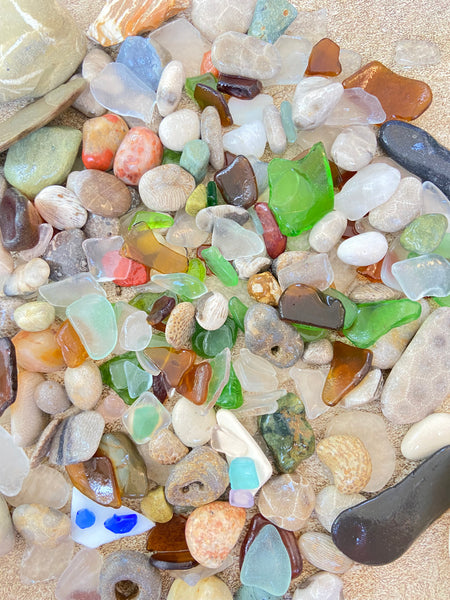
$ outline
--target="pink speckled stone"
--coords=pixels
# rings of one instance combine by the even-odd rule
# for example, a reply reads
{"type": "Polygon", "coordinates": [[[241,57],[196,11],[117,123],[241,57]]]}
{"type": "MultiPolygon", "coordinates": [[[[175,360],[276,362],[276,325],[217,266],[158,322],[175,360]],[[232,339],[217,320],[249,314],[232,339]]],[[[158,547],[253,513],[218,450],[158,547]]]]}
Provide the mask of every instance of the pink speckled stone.
{"type": "Polygon", "coordinates": [[[136,186],[144,173],[155,167],[160,165],[163,157],[163,146],[158,136],[150,129],[146,127],[133,127],[127,133],[123,139],[117,151],[114,161],[114,175],[120,179],[126,184],[136,186]]]}
{"type": "Polygon", "coordinates": [[[231,506],[228,502],[216,501],[197,508],[190,515],[186,524],[185,535],[189,550],[194,558],[202,565],[209,568],[216,568],[223,562],[236,543],[245,524],[246,512],[243,508],[231,506]]]}

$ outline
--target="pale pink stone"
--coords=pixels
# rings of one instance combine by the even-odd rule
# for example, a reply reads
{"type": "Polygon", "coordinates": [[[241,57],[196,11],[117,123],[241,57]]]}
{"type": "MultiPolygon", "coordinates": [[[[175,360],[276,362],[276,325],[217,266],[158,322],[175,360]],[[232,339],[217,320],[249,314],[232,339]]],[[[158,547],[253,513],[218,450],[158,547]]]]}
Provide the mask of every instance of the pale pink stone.
{"type": "Polygon", "coordinates": [[[109,393],[103,400],[100,404],[97,410],[103,417],[106,423],[112,422],[120,419],[127,409],[127,407],[122,399],[118,395],[114,393],[109,393]]]}

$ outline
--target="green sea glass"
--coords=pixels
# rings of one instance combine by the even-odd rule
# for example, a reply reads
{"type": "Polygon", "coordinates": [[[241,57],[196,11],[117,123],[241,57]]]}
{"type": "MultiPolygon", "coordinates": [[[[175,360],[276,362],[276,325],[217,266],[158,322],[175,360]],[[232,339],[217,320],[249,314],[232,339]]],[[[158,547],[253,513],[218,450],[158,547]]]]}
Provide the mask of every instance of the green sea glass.
{"type": "Polygon", "coordinates": [[[167,228],[172,226],[174,223],[174,219],[169,215],[161,213],[150,211],[137,211],[134,216],[128,227],[129,231],[137,223],[144,223],[151,229],[167,228]]]}
{"type": "MultiPolygon", "coordinates": [[[[225,385],[216,403],[219,407],[227,409],[236,409],[242,406],[244,401],[241,383],[237,377],[232,364],[230,364],[230,372],[228,381],[225,385]]],[[[250,486],[254,488],[258,486],[250,486]]]]}
{"type": "Polygon", "coordinates": [[[439,245],[435,250],[434,253],[439,255],[447,259],[450,259],[450,233],[446,233],[442,239],[439,245]]]}
{"type": "Polygon", "coordinates": [[[146,391],[151,387],[153,378],[152,375],[145,371],[141,368],[136,366],[132,361],[125,361],[124,367],[124,371],[126,379],[126,387],[131,398],[136,398],[146,391]]]}
{"type": "Polygon", "coordinates": [[[164,148],[162,162],[162,164],[176,164],[178,165],[180,161],[182,152],[179,152],[171,150],[167,148],[164,148]]]}
{"type": "Polygon", "coordinates": [[[448,221],[445,215],[441,214],[426,214],[416,218],[408,225],[404,229],[400,237],[400,243],[405,249],[419,254],[427,254],[431,253],[439,246],[443,239],[448,226],[448,221]]]}
{"type": "Polygon", "coordinates": [[[436,301],[437,304],[444,307],[450,307],[450,295],[443,297],[432,297],[434,301],[436,301]]]}
{"type": "Polygon", "coordinates": [[[136,400],[130,396],[127,385],[127,377],[125,371],[125,365],[127,362],[132,363],[136,368],[141,367],[135,353],[131,351],[115,357],[99,366],[103,384],[108,386],[122,398],[126,404],[131,405],[136,400]]]}
{"type": "Polygon", "coordinates": [[[207,206],[216,206],[218,203],[218,192],[216,183],[213,181],[209,181],[207,185],[207,206]]]}
{"type": "Polygon", "coordinates": [[[244,322],[245,316],[247,312],[248,308],[240,299],[234,296],[228,302],[229,311],[234,321],[241,331],[245,332],[244,322]]]}
{"type": "Polygon", "coordinates": [[[206,276],[206,268],[204,262],[198,258],[191,258],[189,262],[187,274],[195,277],[204,283],[206,276]]]}
{"type": "Polygon", "coordinates": [[[399,299],[397,300],[389,300],[371,303],[363,303],[357,305],[357,315],[355,320],[351,327],[343,330],[344,335],[356,346],[360,348],[367,348],[373,345],[380,337],[396,327],[403,325],[419,318],[421,311],[421,306],[419,302],[414,301],[407,299],[399,299]]]}
{"type": "Polygon", "coordinates": [[[208,291],[204,283],[194,276],[183,273],[169,273],[167,274],[156,274],[152,276],[151,281],[157,284],[166,290],[168,290],[176,294],[184,299],[193,300],[198,298],[208,291]]]}
{"type": "Polygon", "coordinates": [[[145,391],[127,411],[122,418],[123,424],[134,441],[138,444],[143,444],[149,441],[158,430],[168,426],[172,420],[170,414],[166,409],[153,394],[145,391]]]}
{"type": "Polygon", "coordinates": [[[300,334],[304,341],[309,342],[318,340],[323,338],[329,335],[329,330],[317,327],[306,325],[299,324],[292,322],[291,324],[294,328],[298,330],[300,334]]]}
{"type": "Polygon", "coordinates": [[[270,161],[268,169],[269,189],[270,187],[269,205],[279,226],[281,233],[287,236],[296,236],[304,231],[312,228],[319,220],[333,209],[334,199],[333,181],[329,164],[323,144],[319,142],[313,146],[309,153],[303,158],[297,161],[275,158],[270,161]]]}
{"type": "Polygon", "coordinates": [[[202,412],[207,413],[216,403],[224,387],[229,379],[231,360],[230,348],[226,347],[213,358],[210,361],[210,365],[212,369],[212,375],[209,382],[208,391],[206,402],[202,406],[202,412]]]}
{"type": "Polygon", "coordinates": [[[344,294],[333,288],[327,288],[324,293],[340,300],[343,305],[345,310],[344,325],[343,327],[346,328],[350,327],[356,318],[357,314],[357,305],[352,301],[344,294]]]}
{"type": "Polygon", "coordinates": [[[232,318],[228,317],[223,325],[219,329],[211,331],[206,330],[197,324],[191,340],[193,349],[197,355],[206,358],[213,358],[225,348],[232,348],[236,341],[238,331],[238,327],[232,318]]]}
{"type": "Polygon", "coordinates": [[[210,269],[221,281],[225,286],[232,287],[237,285],[239,281],[237,273],[231,264],[223,257],[218,248],[211,246],[202,250],[201,255],[210,269]]]}
{"type": "Polygon", "coordinates": [[[129,301],[129,304],[134,307],[145,312],[150,312],[155,301],[165,294],[164,292],[157,293],[147,292],[142,292],[133,297],[133,299],[129,301]]]}
{"type": "Polygon", "coordinates": [[[229,467],[229,476],[231,489],[237,490],[240,489],[244,489],[248,490],[256,488],[259,486],[259,478],[256,470],[255,461],[249,457],[237,457],[230,462],[229,467]]]}
{"type": "Polygon", "coordinates": [[[185,85],[185,92],[191,99],[195,101],[194,94],[195,89],[196,85],[200,83],[217,90],[217,80],[213,74],[208,72],[204,74],[192,77],[186,78],[185,85]]]}

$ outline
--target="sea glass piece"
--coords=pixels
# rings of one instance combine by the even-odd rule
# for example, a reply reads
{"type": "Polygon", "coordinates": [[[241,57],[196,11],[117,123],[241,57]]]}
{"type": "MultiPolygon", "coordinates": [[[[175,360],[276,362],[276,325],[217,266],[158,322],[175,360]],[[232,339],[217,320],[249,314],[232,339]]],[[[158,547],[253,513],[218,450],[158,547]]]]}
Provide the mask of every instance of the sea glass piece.
{"type": "Polygon", "coordinates": [[[90,273],[80,273],[57,282],[48,283],[39,288],[39,294],[50,304],[57,307],[65,308],[77,300],[86,295],[93,294],[97,294],[106,297],[106,293],[90,273]]]}
{"type": "Polygon", "coordinates": [[[158,241],[152,231],[145,224],[141,223],[134,226],[125,236],[121,254],[157,270],[163,273],[183,273],[187,270],[188,262],[186,257],[172,250],[158,241]]]}
{"type": "Polygon", "coordinates": [[[242,489],[247,490],[253,488],[258,487],[259,483],[258,475],[257,474],[254,460],[247,457],[237,457],[230,462],[229,469],[229,473],[231,489],[236,490],[242,489]]]}
{"type": "Polygon", "coordinates": [[[217,400],[216,405],[228,409],[238,409],[243,405],[244,401],[241,384],[236,374],[232,364],[230,364],[230,369],[228,381],[225,385],[217,400]]]}
{"type": "Polygon", "coordinates": [[[298,161],[290,161],[278,158],[274,158],[269,164],[269,184],[270,190],[269,207],[272,211],[279,226],[281,233],[288,236],[296,236],[302,232],[309,229],[333,208],[333,186],[330,168],[322,142],[314,145],[310,152],[302,159],[298,161]]]}
{"type": "Polygon", "coordinates": [[[185,91],[188,96],[194,101],[194,94],[197,84],[202,84],[212,89],[217,89],[217,80],[215,76],[210,73],[203,73],[205,74],[197,75],[192,77],[188,77],[185,82],[185,91]]]}
{"type": "Polygon", "coordinates": [[[278,400],[288,392],[284,389],[280,389],[268,392],[259,392],[253,393],[245,392],[244,397],[244,402],[241,407],[234,409],[235,414],[244,417],[252,417],[269,414],[272,414],[276,412],[278,408],[278,400]]]}
{"type": "Polygon", "coordinates": [[[133,440],[138,444],[143,444],[149,441],[156,432],[160,429],[169,426],[171,421],[170,413],[165,408],[151,392],[144,392],[133,404],[123,416],[122,419],[123,423],[133,440]]]}
{"type": "Polygon", "coordinates": [[[148,86],[140,79],[124,64],[117,62],[113,62],[108,64],[91,82],[90,89],[92,94],[97,102],[112,112],[124,116],[128,116],[136,118],[147,123],[151,122],[156,98],[156,94],[154,90],[148,86]]]}
{"type": "Polygon", "coordinates": [[[414,68],[438,64],[441,59],[441,54],[438,45],[429,40],[402,39],[396,42],[394,60],[396,64],[404,68],[414,68]]]}
{"type": "Polygon", "coordinates": [[[288,589],[292,575],[289,555],[277,530],[273,525],[270,524],[263,527],[251,545],[246,554],[242,565],[240,577],[242,584],[257,587],[275,595],[283,595],[288,589]]]}
{"type": "Polygon", "coordinates": [[[159,274],[152,275],[151,281],[162,287],[163,289],[174,292],[181,297],[190,300],[194,300],[200,297],[208,291],[204,283],[194,276],[185,273],[173,272],[175,273],[159,274]]]}
{"type": "Polygon", "coordinates": [[[426,254],[419,256],[399,261],[392,265],[392,273],[396,279],[405,295],[412,300],[418,300],[426,296],[446,297],[450,292],[450,261],[437,254],[426,254]]]}
{"type": "Polygon", "coordinates": [[[153,379],[152,375],[146,371],[138,367],[130,361],[124,361],[124,371],[126,379],[126,387],[131,398],[137,398],[151,387],[153,379]]]}
{"type": "Polygon", "coordinates": [[[232,296],[229,301],[229,311],[230,315],[233,319],[241,331],[244,331],[244,323],[245,315],[248,309],[248,307],[236,296],[232,296]]]}
{"type": "Polygon", "coordinates": [[[325,290],[325,291],[328,296],[331,296],[339,300],[343,305],[345,310],[344,323],[343,328],[349,328],[354,321],[356,317],[357,311],[357,307],[355,303],[347,296],[341,292],[333,288],[329,288],[325,290]]]}
{"type": "Polygon", "coordinates": [[[150,347],[145,349],[144,353],[166,376],[171,387],[177,387],[186,371],[194,364],[195,358],[195,353],[189,350],[176,350],[172,348],[162,347],[150,347]]]}
{"type": "Polygon", "coordinates": [[[340,47],[329,38],[324,38],[316,43],[312,49],[307,67],[305,73],[308,76],[314,76],[316,75],[332,77],[340,74],[342,69],[339,59],[340,47]]]}
{"type": "Polygon", "coordinates": [[[162,322],[163,320],[167,318],[175,306],[176,302],[175,298],[168,296],[163,295],[157,298],[151,307],[147,312],[147,322],[152,326],[162,322]]]}
{"type": "Polygon", "coordinates": [[[256,213],[262,225],[263,231],[263,237],[268,255],[273,259],[277,258],[281,253],[285,252],[287,239],[285,235],[282,234],[273,214],[268,204],[264,202],[258,202],[255,207],[256,213]]]}
{"type": "Polygon", "coordinates": [[[230,263],[225,259],[218,248],[212,246],[202,250],[201,255],[204,259],[207,265],[216,276],[227,286],[232,287],[237,285],[239,281],[237,273],[230,263]]]}
{"type": "Polygon", "coordinates": [[[147,86],[156,91],[161,76],[162,68],[161,61],[157,51],[152,45],[149,40],[139,36],[128,35],[124,40],[120,47],[116,62],[123,64],[129,68],[133,73],[137,77],[147,86]]]}
{"type": "Polygon", "coordinates": [[[18,494],[22,487],[24,481],[30,470],[29,460],[23,449],[15,444],[11,435],[2,427],[0,427],[0,448],[2,459],[0,463],[0,492],[8,496],[12,496],[18,494]]]}
{"type": "Polygon", "coordinates": [[[282,290],[284,290],[293,284],[301,283],[307,285],[323,290],[327,289],[334,282],[334,272],[328,255],[324,253],[318,253],[304,252],[303,255],[294,260],[291,264],[279,269],[277,274],[279,283],[282,290]]]}
{"type": "Polygon", "coordinates": [[[215,173],[214,180],[222,195],[225,201],[229,204],[247,209],[257,201],[258,197],[258,190],[254,171],[249,161],[245,156],[239,155],[233,161],[230,165],[215,173]]]}
{"type": "Polygon", "coordinates": [[[127,352],[109,360],[100,365],[100,371],[103,383],[108,386],[120,396],[126,404],[132,404],[134,400],[128,393],[127,385],[127,381],[125,373],[125,362],[133,362],[136,367],[140,365],[135,352],[127,352]]]}
{"type": "Polygon", "coordinates": [[[297,130],[294,124],[292,117],[292,104],[286,100],[281,103],[280,108],[280,114],[284,130],[286,135],[287,141],[291,144],[295,143],[297,139],[297,130]]]}
{"type": "Polygon", "coordinates": [[[108,238],[90,238],[83,241],[82,246],[87,258],[88,266],[90,273],[99,281],[110,281],[116,278],[115,273],[117,266],[113,264],[111,260],[103,262],[104,255],[114,252],[116,253],[117,259],[121,259],[117,252],[122,248],[123,242],[122,236],[112,236],[108,238]]]}
{"type": "Polygon", "coordinates": [[[204,283],[206,276],[206,268],[204,262],[197,258],[189,258],[189,264],[187,274],[195,277],[204,283]]]}
{"type": "Polygon", "coordinates": [[[332,526],[333,541],[342,552],[359,563],[373,565],[388,564],[401,556],[427,527],[450,507],[450,446],[446,446],[431,456],[399,483],[368,500],[346,510],[339,514],[332,526]]]}
{"type": "Polygon", "coordinates": [[[63,475],[55,469],[45,465],[39,465],[38,467],[31,469],[29,473],[23,482],[20,492],[12,496],[7,496],[8,505],[15,507],[25,504],[38,504],[59,509],[65,505],[69,497],[70,487],[63,475]]]}
{"type": "Polygon", "coordinates": [[[335,329],[342,329],[344,323],[345,311],[344,307],[341,301],[324,293],[319,290],[301,283],[291,285],[285,289],[280,298],[279,303],[280,314],[283,319],[322,328],[335,329]]]}
{"type": "Polygon", "coordinates": [[[232,118],[235,125],[242,125],[251,123],[254,121],[263,121],[263,114],[266,107],[274,105],[272,96],[265,94],[260,94],[251,100],[245,99],[230,98],[229,102],[229,106],[232,118]]]}
{"type": "Polygon", "coordinates": [[[221,92],[236,98],[249,100],[261,93],[263,87],[261,82],[252,78],[234,75],[228,75],[220,72],[217,84],[217,89],[221,92]]]}
{"type": "Polygon", "coordinates": [[[298,13],[297,9],[290,3],[286,0],[257,0],[251,24],[248,31],[248,35],[264,40],[273,44],[285,31],[294,20],[298,13]]]}
{"type": "Polygon", "coordinates": [[[305,369],[294,366],[290,369],[289,374],[293,381],[297,392],[305,407],[306,415],[307,419],[312,420],[318,417],[329,409],[329,406],[322,401],[322,394],[327,374],[322,369],[305,369]]]}
{"type": "Polygon", "coordinates": [[[212,238],[212,247],[218,248],[222,255],[227,260],[256,256],[260,254],[264,251],[264,243],[260,236],[256,233],[243,227],[231,219],[227,219],[216,217],[214,221],[214,226],[212,238]]]}
{"type": "Polygon", "coordinates": [[[395,327],[398,327],[419,318],[421,313],[421,307],[420,303],[405,299],[400,299],[396,300],[389,300],[378,302],[358,304],[356,318],[351,327],[343,330],[344,335],[356,346],[360,348],[368,348],[374,344],[380,337],[395,327]]]}
{"type": "Polygon", "coordinates": [[[337,126],[339,127],[351,125],[370,125],[383,123],[386,119],[386,114],[378,98],[359,87],[346,89],[335,107],[327,117],[325,124],[328,126],[337,126]]]}
{"type": "Polygon", "coordinates": [[[121,499],[113,467],[109,458],[98,453],[93,457],[85,462],[66,465],[66,470],[73,484],[79,491],[92,500],[102,505],[117,508],[121,507],[121,499]]]}
{"type": "Polygon", "coordinates": [[[241,348],[239,357],[235,359],[234,366],[236,374],[244,390],[251,392],[269,392],[278,389],[279,384],[275,368],[265,359],[252,353],[246,348],[241,348]]]}
{"type": "Polygon", "coordinates": [[[382,283],[381,274],[382,267],[384,259],[376,263],[362,267],[357,267],[357,272],[373,282],[382,283]]]}
{"type": "Polygon", "coordinates": [[[118,342],[114,352],[119,353],[126,351],[140,351],[147,347],[150,342],[152,334],[152,330],[150,325],[147,320],[147,314],[143,311],[137,309],[124,302],[116,302],[114,306],[114,311],[116,316],[118,333],[118,342]]]}
{"type": "Polygon", "coordinates": [[[99,360],[104,358],[111,353],[117,342],[118,333],[116,321],[113,308],[105,297],[95,294],[89,294],[77,300],[68,306],[66,310],[67,316],[83,344],[90,357],[95,360],[99,360]]]}
{"type": "Polygon", "coordinates": [[[436,250],[440,244],[447,230],[448,224],[447,218],[441,214],[426,214],[416,218],[405,227],[400,237],[400,242],[405,249],[416,254],[429,254],[436,250]]]}
{"type": "Polygon", "coordinates": [[[179,394],[188,399],[196,405],[203,405],[207,399],[209,382],[212,376],[212,367],[208,362],[204,361],[194,365],[184,373],[181,380],[176,389],[179,394]]]}
{"type": "Polygon", "coordinates": [[[56,600],[72,600],[84,598],[87,600],[100,600],[100,595],[98,591],[99,583],[99,577],[103,562],[103,558],[100,552],[93,549],[86,548],[82,548],[73,558],[58,580],[55,591],[56,600]]]}
{"type": "Polygon", "coordinates": [[[333,348],[333,359],[331,363],[331,367],[326,379],[322,395],[323,401],[330,406],[334,406],[350,391],[358,384],[369,371],[372,361],[372,351],[358,348],[336,341],[333,348]]]}
{"type": "Polygon", "coordinates": [[[170,521],[163,523],[158,523],[150,531],[148,535],[146,547],[150,554],[149,559],[151,564],[156,567],[163,570],[174,569],[189,569],[197,564],[189,551],[185,536],[185,529],[187,518],[180,514],[175,514],[170,521]]]}
{"type": "Polygon", "coordinates": [[[365,65],[355,73],[346,78],[343,83],[344,88],[359,87],[378,98],[386,113],[386,119],[401,119],[405,121],[410,121],[420,116],[428,107],[432,100],[432,93],[430,87],[425,83],[421,81],[404,77],[393,72],[378,61],[372,61],[365,65]]]}
{"type": "Polygon", "coordinates": [[[264,86],[275,85],[291,85],[299,83],[303,76],[307,66],[309,57],[312,47],[311,42],[305,37],[294,37],[291,35],[283,35],[275,42],[274,46],[278,51],[281,58],[281,69],[274,77],[264,80],[264,86]]]}
{"type": "Polygon", "coordinates": [[[140,210],[135,213],[128,227],[129,231],[136,224],[142,222],[146,224],[149,229],[155,229],[171,227],[174,221],[172,216],[164,213],[160,213],[152,211],[148,211],[140,210]]]}
{"type": "Polygon", "coordinates": [[[0,415],[2,415],[9,406],[15,401],[17,392],[17,369],[15,348],[9,337],[4,337],[0,339],[0,415]]]}
{"type": "Polygon", "coordinates": [[[197,83],[194,90],[194,99],[202,110],[207,106],[214,106],[217,110],[219,114],[222,126],[227,127],[233,125],[233,119],[231,115],[230,110],[223,94],[215,89],[201,83],[197,83]]]}
{"type": "Polygon", "coordinates": [[[235,489],[230,489],[229,496],[229,501],[230,505],[243,508],[252,508],[254,505],[254,498],[253,494],[249,490],[243,489],[233,490],[235,489]]]}
{"type": "Polygon", "coordinates": [[[29,585],[54,579],[60,576],[67,566],[72,558],[75,544],[72,539],[66,537],[53,548],[49,548],[37,544],[29,545],[24,552],[20,566],[20,581],[25,585],[29,585]]]}
{"type": "MultiPolygon", "coordinates": [[[[72,523],[71,536],[74,541],[90,548],[96,548],[101,545],[114,541],[126,536],[135,535],[146,532],[154,526],[154,523],[141,514],[134,511],[127,507],[123,506],[117,509],[100,505],[82,494],[75,486],[73,490],[71,508],[71,519],[72,523]],[[122,517],[132,517],[134,523],[133,527],[127,531],[113,531],[116,527],[113,526],[109,528],[104,524],[115,517],[116,523],[120,523],[122,517]],[[81,515],[90,513],[90,520],[80,519],[81,515]]],[[[109,521],[110,525],[114,522],[109,521]]]]}
{"type": "Polygon", "coordinates": [[[207,190],[206,188],[207,195],[206,206],[217,206],[218,204],[218,189],[217,184],[213,181],[209,181],[207,185],[207,190]]]}

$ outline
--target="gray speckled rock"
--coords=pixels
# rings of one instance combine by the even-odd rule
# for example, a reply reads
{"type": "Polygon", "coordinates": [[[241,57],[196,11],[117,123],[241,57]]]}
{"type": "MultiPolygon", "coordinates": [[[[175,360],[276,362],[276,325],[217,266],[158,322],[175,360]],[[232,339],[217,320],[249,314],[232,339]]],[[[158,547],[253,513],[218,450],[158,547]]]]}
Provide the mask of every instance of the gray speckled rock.
{"type": "Polygon", "coordinates": [[[85,234],[79,229],[68,229],[56,234],[49,245],[43,257],[50,267],[50,279],[53,281],[59,281],[68,277],[88,270],[86,256],[81,245],[85,238],[85,234]]]}
{"type": "Polygon", "coordinates": [[[63,466],[85,461],[92,457],[98,448],[104,428],[105,423],[103,418],[98,412],[92,411],[84,411],[82,413],[66,418],[59,426],[51,441],[49,456],[49,463],[63,466]]]}
{"type": "Polygon", "coordinates": [[[100,573],[100,585],[99,589],[102,600],[116,600],[116,594],[115,587],[118,582],[125,580],[130,580],[139,587],[139,593],[135,600],[159,600],[161,595],[161,584],[160,575],[157,569],[149,564],[148,557],[142,553],[129,550],[123,550],[112,553],[105,558],[102,569],[100,573]]]}

